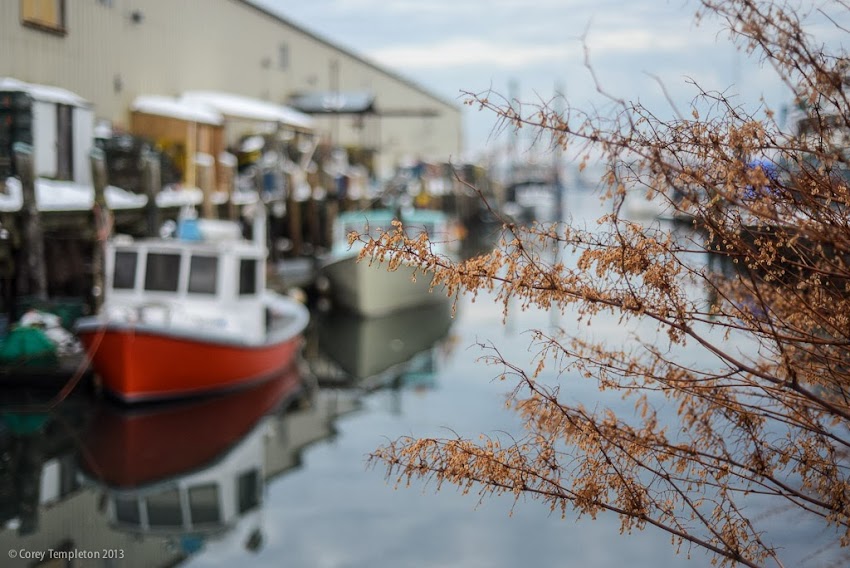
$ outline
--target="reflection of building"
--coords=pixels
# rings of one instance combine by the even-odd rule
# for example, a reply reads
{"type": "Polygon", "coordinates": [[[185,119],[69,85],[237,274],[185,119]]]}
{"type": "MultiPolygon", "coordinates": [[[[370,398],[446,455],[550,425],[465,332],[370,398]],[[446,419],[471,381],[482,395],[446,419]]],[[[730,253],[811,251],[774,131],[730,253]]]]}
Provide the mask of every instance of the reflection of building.
{"type": "MultiPolygon", "coordinates": [[[[19,493],[6,495],[6,529],[0,531],[0,546],[8,550],[76,549],[81,550],[123,550],[124,557],[112,565],[148,567],[177,565],[195,553],[216,553],[220,546],[250,552],[263,546],[263,509],[267,483],[300,465],[299,452],[309,444],[332,435],[335,418],[358,408],[356,399],[342,393],[302,392],[297,396],[283,384],[265,384],[254,390],[237,392],[178,406],[150,407],[144,412],[108,405],[75,409],[79,417],[93,415],[88,427],[79,426],[74,436],[84,444],[77,455],[70,431],[65,438],[64,450],[57,459],[19,471],[7,471],[0,464],[0,476],[8,474],[16,484],[41,485],[42,499],[29,505],[19,493]],[[24,531],[23,509],[34,508],[34,522],[24,531]],[[62,481],[73,480],[70,491],[61,492],[62,481]],[[181,425],[192,432],[179,434],[181,425]]],[[[29,566],[30,560],[20,560],[3,565],[29,566]]],[[[48,440],[28,439],[27,445],[46,444],[48,440]]]]}
{"type": "Polygon", "coordinates": [[[312,109],[320,131],[335,144],[378,150],[380,171],[385,171],[408,155],[442,162],[461,153],[461,112],[458,106],[432,94],[417,85],[244,0],[147,0],[138,3],[127,0],[102,0],[86,2],[63,0],[21,0],[0,2],[0,75],[69,89],[93,103],[98,116],[127,128],[131,104],[138,95],[175,96],[188,90],[209,89],[285,104],[298,95],[305,105],[318,100],[321,107],[312,109]]]}

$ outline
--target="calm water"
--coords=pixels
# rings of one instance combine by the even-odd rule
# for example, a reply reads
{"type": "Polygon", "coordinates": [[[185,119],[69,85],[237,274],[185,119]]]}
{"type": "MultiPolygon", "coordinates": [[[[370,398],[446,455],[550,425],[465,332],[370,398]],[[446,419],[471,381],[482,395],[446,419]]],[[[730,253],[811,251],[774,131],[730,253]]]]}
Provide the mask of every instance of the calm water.
{"type": "MultiPolygon", "coordinates": [[[[430,567],[494,567],[549,566],[655,568],[661,566],[708,566],[708,559],[700,552],[675,556],[666,534],[651,529],[631,535],[619,535],[617,518],[602,514],[597,520],[553,517],[539,502],[503,498],[479,502],[476,494],[464,496],[450,486],[435,494],[433,486],[421,483],[395,491],[380,471],[365,468],[366,455],[387,440],[404,435],[505,435],[519,431],[517,418],[503,407],[512,384],[492,380],[499,370],[477,361],[484,353],[475,343],[492,341],[510,360],[521,361],[530,358],[528,328],[577,330],[571,315],[533,311],[514,313],[503,326],[500,310],[485,296],[462,302],[456,319],[438,310],[418,310],[367,322],[333,313],[317,313],[308,335],[302,377],[289,376],[255,390],[200,403],[132,413],[79,396],[48,417],[3,413],[0,495],[0,566],[38,565],[38,559],[6,559],[6,551],[37,553],[50,549],[85,551],[122,558],[76,561],[78,566],[153,566],[430,567]],[[295,394],[289,386],[300,377],[310,388],[295,394]]],[[[777,534],[794,566],[806,552],[817,529],[777,523],[777,534]]],[[[635,340],[615,319],[601,318],[589,331],[616,344],[635,340]]],[[[569,196],[567,205],[575,220],[596,218],[597,198],[584,193],[569,196]]],[[[600,399],[591,382],[577,381],[565,392],[568,399],[592,402],[600,399]]],[[[604,402],[628,409],[617,397],[604,402]]],[[[635,328],[646,339],[655,330],[635,328]]]]}

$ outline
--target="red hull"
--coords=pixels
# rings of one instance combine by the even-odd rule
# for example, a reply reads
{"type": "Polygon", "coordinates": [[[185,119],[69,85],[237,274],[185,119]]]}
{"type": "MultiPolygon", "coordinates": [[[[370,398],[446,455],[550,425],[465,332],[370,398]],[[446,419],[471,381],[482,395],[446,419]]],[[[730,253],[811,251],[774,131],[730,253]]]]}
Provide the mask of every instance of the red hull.
{"type": "Polygon", "coordinates": [[[212,391],[237,388],[274,375],[292,364],[301,345],[301,336],[297,335],[281,342],[259,346],[243,346],[175,336],[160,335],[137,329],[104,327],[96,330],[87,330],[78,334],[92,360],[92,365],[102,380],[104,388],[123,400],[128,402],[197,395],[212,391]]]}
{"type": "Polygon", "coordinates": [[[264,415],[276,408],[299,389],[301,382],[296,369],[292,368],[283,375],[242,390],[180,404],[155,405],[140,412],[103,403],[96,414],[84,443],[85,450],[82,454],[86,469],[90,475],[113,487],[132,488],[167,479],[205,467],[240,441],[264,415]]]}

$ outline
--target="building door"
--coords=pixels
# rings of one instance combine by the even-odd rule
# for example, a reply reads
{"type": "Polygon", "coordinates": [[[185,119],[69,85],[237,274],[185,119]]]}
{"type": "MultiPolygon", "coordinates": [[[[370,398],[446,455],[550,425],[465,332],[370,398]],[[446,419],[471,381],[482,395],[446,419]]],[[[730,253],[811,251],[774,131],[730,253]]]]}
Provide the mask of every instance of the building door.
{"type": "Polygon", "coordinates": [[[56,173],[57,179],[64,180],[73,180],[73,107],[68,105],[57,104],[57,138],[56,142],[57,156],[57,169],[56,173]]]}

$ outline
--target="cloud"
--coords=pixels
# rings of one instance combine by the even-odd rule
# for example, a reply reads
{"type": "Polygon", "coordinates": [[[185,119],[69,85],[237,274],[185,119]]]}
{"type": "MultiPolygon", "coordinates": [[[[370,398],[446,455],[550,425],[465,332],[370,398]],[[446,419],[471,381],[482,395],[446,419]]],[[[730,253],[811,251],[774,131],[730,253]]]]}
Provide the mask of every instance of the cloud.
{"type": "MultiPolygon", "coordinates": [[[[390,2],[383,0],[324,0],[327,10],[333,13],[346,12],[352,14],[374,11],[404,15],[436,15],[452,18],[471,16],[486,19],[489,13],[511,10],[521,10],[527,13],[529,8],[528,0],[477,0],[461,2],[454,0],[432,0],[425,2],[418,0],[394,0],[390,2]]],[[[565,8],[564,0],[535,0],[532,8],[536,11],[565,8]]],[[[583,0],[578,2],[574,0],[565,4],[572,10],[599,5],[597,0],[583,0]]],[[[276,0],[253,0],[262,3],[272,3],[276,0]]]]}
{"type": "Polygon", "coordinates": [[[514,45],[488,40],[455,38],[428,44],[397,46],[371,50],[367,55],[371,58],[385,65],[403,69],[419,69],[461,67],[479,65],[513,68],[560,60],[581,54],[579,44],[572,46],[566,44],[514,45]]]}
{"type": "Polygon", "coordinates": [[[660,54],[666,52],[678,52],[686,48],[691,49],[705,43],[704,39],[695,41],[694,33],[661,33],[656,29],[651,30],[646,28],[624,28],[595,31],[591,28],[586,40],[591,54],[623,54],[646,53],[660,54]]]}
{"type": "MultiPolygon", "coordinates": [[[[372,49],[366,53],[368,57],[382,64],[399,69],[415,70],[430,69],[445,69],[483,65],[493,68],[512,69],[556,62],[581,61],[583,57],[583,40],[579,38],[566,39],[558,43],[545,43],[511,42],[486,38],[455,37],[418,44],[403,44],[372,49]]],[[[661,33],[641,28],[611,28],[604,30],[592,30],[585,39],[591,56],[646,55],[660,55],[714,45],[714,39],[703,34],[685,33],[661,33]]]]}

